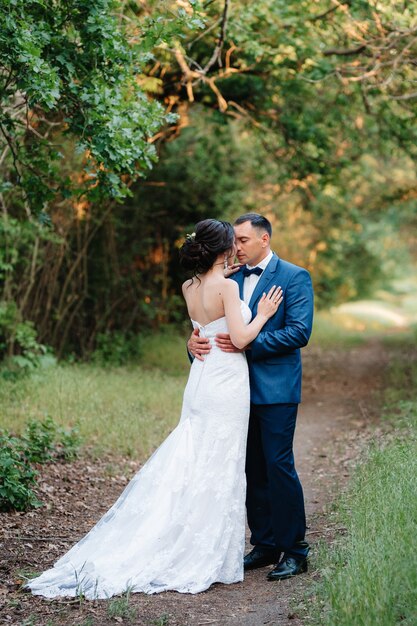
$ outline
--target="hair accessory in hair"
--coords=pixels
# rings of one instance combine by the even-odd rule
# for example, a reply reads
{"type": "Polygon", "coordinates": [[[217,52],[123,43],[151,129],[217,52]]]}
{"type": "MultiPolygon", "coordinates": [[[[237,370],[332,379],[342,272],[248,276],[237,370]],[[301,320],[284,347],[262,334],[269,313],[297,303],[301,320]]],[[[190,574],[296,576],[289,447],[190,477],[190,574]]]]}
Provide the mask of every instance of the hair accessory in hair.
{"type": "Polygon", "coordinates": [[[194,242],[196,233],[194,232],[190,234],[186,234],[186,239],[190,241],[194,242]]]}

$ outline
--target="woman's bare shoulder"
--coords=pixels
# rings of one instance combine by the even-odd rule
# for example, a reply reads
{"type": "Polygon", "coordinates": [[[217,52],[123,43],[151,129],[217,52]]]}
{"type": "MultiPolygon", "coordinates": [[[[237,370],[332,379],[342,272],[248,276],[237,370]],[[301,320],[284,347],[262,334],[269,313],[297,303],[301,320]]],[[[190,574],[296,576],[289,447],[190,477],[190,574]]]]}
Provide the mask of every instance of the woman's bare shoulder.
{"type": "Polygon", "coordinates": [[[223,281],[222,282],[222,289],[224,294],[227,295],[234,296],[239,294],[239,287],[236,281],[228,278],[223,281]]]}
{"type": "Polygon", "coordinates": [[[230,291],[238,291],[239,289],[238,283],[234,280],[229,278],[225,278],[224,280],[224,284],[227,290],[228,289],[230,291]]]}
{"type": "Polygon", "coordinates": [[[186,291],[193,285],[194,280],[192,279],[187,279],[182,285],[182,291],[185,296],[186,291]]]}

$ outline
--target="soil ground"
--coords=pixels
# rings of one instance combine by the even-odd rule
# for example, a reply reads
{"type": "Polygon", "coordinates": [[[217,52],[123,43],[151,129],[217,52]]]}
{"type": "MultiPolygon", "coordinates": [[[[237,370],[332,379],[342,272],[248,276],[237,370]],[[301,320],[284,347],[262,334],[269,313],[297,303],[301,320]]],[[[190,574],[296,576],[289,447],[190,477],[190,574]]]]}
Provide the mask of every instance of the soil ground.
{"type": "Polygon", "coordinates": [[[329,503],[344,486],[360,450],[378,416],[379,399],[389,355],[376,340],[353,348],[324,350],[309,348],[304,351],[304,395],[299,414],[295,446],[298,469],[305,493],[308,522],[308,537],[312,550],[309,573],[277,584],[266,581],[267,567],[247,573],[243,583],[232,585],[215,585],[206,592],[194,596],[169,592],[151,596],[132,594],[128,606],[130,613],[124,614],[114,601],[44,600],[21,590],[22,574],[47,568],[76,541],[83,536],[114,501],[138,465],[125,459],[106,458],[92,464],[84,457],[69,465],[57,464],[42,468],[41,496],[47,507],[24,513],[1,514],[0,519],[0,623],[24,626],[105,626],[117,623],[153,626],[301,626],[302,620],[295,607],[302,601],[305,589],[318,573],[315,569],[314,548],[319,540],[330,541],[336,531],[327,510],[329,503]]]}

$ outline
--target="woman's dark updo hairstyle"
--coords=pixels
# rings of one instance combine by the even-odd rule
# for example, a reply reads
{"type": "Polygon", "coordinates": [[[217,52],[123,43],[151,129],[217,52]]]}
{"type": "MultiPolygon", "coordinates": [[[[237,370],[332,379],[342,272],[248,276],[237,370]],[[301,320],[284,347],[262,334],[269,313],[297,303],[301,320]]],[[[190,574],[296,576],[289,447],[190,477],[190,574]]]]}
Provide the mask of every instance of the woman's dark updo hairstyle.
{"type": "Polygon", "coordinates": [[[192,235],[188,235],[180,250],[180,261],[183,268],[192,271],[194,276],[206,273],[213,265],[219,255],[232,249],[234,241],[234,232],[233,227],[230,223],[213,219],[205,219],[196,224],[195,231],[192,235]]]}

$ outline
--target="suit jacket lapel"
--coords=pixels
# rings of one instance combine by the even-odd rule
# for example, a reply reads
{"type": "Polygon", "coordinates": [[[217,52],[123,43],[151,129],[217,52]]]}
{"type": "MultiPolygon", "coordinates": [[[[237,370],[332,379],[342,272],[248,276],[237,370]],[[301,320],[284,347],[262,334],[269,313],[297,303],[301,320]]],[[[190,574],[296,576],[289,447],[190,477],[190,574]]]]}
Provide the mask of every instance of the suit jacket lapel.
{"type": "MultiPolygon", "coordinates": [[[[279,257],[274,253],[270,261],[260,277],[260,278],[251,297],[249,304],[249,307],[252,311],[257,301],[261,296],[263,292],[268,290],[276,272],[279,262],[279,257]]],[[[242,281],[242,292],[243,290],[243,279],[242,281]]]]}

